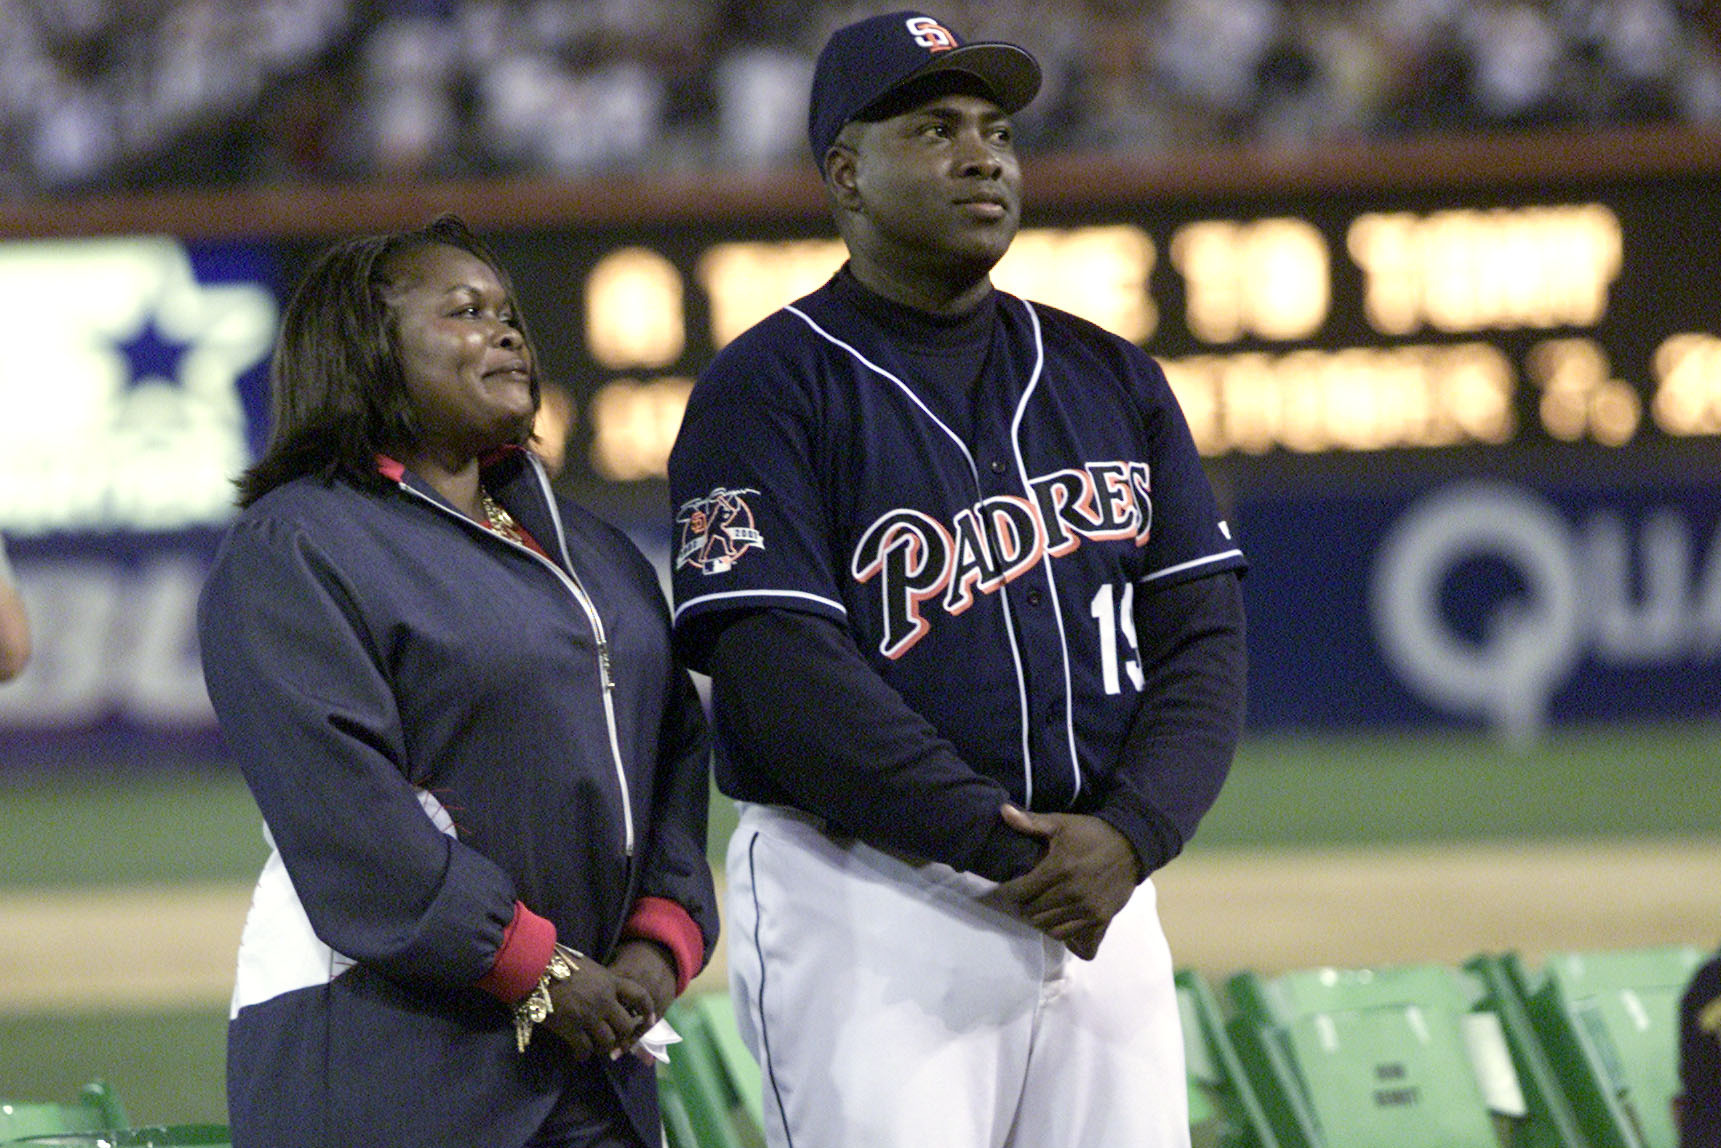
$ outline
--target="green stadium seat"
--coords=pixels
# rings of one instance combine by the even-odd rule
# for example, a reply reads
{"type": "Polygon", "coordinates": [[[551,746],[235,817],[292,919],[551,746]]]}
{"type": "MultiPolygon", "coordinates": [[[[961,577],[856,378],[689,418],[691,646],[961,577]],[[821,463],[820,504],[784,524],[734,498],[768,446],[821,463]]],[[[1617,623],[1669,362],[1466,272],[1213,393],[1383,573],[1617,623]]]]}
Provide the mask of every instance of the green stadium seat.
{"type": "Polygon", "coordinates": [[[1589,1137],[1585,1135],[1568,1096],[1529,1019],[1520,974],[1512,959],[1493,954],[1477,954],[1464,963],[1463,968],[1473,977],[1482,994],[1481,1003],[1498,1017],[1525,1100],[1526,1116],[1521,1133],[1511,1141],[1516,1148],[1594,1148],[1589,1137]]]}
{"type": "Polygon", "coordinates": [[[1538,1041],[1589,1142],[1598,1148],[1673,1148],[1678,1143],[1669,1104],[1677,1088],[1677,1011],[1679,998],[1706,952],[1695,946],[1674,945],[1607,951],[1568,952],[1549,956],[1539,971],[1530,970],[1513,954],[1496,959],[1500,977],[1518,990],[1534,1041],[1538,1041]]]}
{"type": "Polygon", "coordinates": [[[700,1148],[755,1148],[763,1143],[763,1102],[760,1070],[740,1039],[728,993],[710,992],[678,1000],[669,1011],[668,1021],[684,1039],[669,1049],[670,1063],[660,1071],[660,1081],[667,1077],[700,1148]]]}
{"type": "Polygon", "coordinates": [[[121,1103],[108,1085],[99,1080],[83,1085],[75,1101],[69,1103],[53,1102],[0,1101],[0,1143],[36,1136],[66,1132],[92,1131],[125,1127],[128,1123],[121,1103]]]}
{"type": "Polygon", "coordinates": [[[685,1100],[681,1095],[673,1073],[665,1070],[659,1072],[658,1084],[660,1113],[664,1132],[666,1148],[702,1148],[685,1100]]]}
{"type": "Polygon", "coordinates": [[[727,993],[708,993],[695,998],[691,1003],[704,1021],[706,1034],[712,1043],[730,1086],[761,1138],[764,1120],[762,1075],[758,1064],[745,1044],[738,1029],[731,999],[727,993]]]}
{"type": "Polygon", "coordinates": [[[1176,973],[1176,989],[1185,1046],[1192,1145],[1196,1148],[1278,1148],[1278,1142],[1224,1028],[1224,1020],[1219,1004],[1205,978],[1197,970],[1185,969],[1176,973]]]}
{"type": "Polygon", "coordinates": [[[1268,978],[1252,972],[1237,973],[1226,983],[1234,1012],[1225,1027],[1282,1148],[1495,1148],[1528,1145],[1529,1112],[1497,1017],[1486,1006],[1484,990],[1467,973],[1441,965],[1423,964],[1373,968],[1299,970],[1268,978]]]}

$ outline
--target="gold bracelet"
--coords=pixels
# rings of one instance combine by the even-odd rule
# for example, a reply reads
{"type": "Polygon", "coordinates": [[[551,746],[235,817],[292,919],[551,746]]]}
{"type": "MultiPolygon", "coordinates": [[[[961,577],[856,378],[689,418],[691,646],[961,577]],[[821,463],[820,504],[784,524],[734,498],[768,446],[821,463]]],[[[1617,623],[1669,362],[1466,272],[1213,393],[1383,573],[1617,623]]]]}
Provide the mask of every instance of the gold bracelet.
{"type": "Polygon", "coordinates": [[[552,984],[566,979],[579,970],[579,961],[585,959],[583,954],[557,943],[548,964],[534,989],[514,1007],[513,1014],[518,1052],[523,1053],[528,1046],[535,1026],[543,1022],[554,1010],[549,988],[552,984]]]}

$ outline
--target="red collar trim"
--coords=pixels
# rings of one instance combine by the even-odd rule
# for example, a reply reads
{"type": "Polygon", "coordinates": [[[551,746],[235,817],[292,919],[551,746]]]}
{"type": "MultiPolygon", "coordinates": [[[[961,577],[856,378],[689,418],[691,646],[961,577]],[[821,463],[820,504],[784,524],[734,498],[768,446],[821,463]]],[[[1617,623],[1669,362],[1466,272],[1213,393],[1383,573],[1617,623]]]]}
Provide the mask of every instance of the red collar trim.
{"type": "MultiPolygon", "coordinates": [[[[379,452],[375,457],[377,470],[384,478],[397,483],[404,481],[407,471],[403,463],[379,452]]],[[[487,466],[512,452],[523,451],[523,447],[508,445],[490,453],[480,461],[480,466],[487,466]]],[[[551,557],[537,540],[521,526],[523,544],[547,559],[551,557]]]]}

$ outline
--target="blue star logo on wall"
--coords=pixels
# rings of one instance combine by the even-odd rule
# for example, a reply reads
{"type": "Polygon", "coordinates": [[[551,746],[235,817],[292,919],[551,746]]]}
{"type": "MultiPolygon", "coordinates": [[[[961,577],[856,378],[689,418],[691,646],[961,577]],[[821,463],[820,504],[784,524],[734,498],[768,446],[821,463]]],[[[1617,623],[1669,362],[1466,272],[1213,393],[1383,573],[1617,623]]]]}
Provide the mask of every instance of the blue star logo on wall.
{"type": "Polygon", "coordinates": [[[0,244],[0,412],[0,529],[25,535],[60,530],[172,530],[223,524],[234,514],[233,479],[252,461],[251,422],[243,380],[267,359],[279,315],[273,290],[255,279],[200,278],[199,266],[182,240],[163,236],[0,244]],[[63,306],[43,308],[42,299],[66,300],[63,306]]]}
{"type": "Polygon", "coordinates": [[[163,332],[155,314],[146,315],[142,325],[134,337],[118,342],[117,346],[130,365],[129,384],[134,386],[146,382],[175,383],[178,379],[182,360],[192,345],[190,341],[171,337],[163,332]]]}

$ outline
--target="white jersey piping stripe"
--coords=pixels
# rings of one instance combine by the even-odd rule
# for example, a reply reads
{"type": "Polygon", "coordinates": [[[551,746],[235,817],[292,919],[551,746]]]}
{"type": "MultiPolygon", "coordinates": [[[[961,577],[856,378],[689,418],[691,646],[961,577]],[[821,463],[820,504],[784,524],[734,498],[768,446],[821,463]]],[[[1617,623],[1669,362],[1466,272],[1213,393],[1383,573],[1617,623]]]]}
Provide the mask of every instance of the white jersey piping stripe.
{"type": "Polygon", "coordinates": [[[1215,563],[1228,559],[1242,557],[1242,550],[1234,548],[1217,554],[1195,559],[1156,571],[1141,578],[1139,582],[1143,584],[1194,568],[1215,563]]]}
{"type": "MultiPolygon", "coordinates": [[[[1052,609],[1060,640],[1060,661],[1065,698],[1065,724],[1072,774],[1071,805],[1079,796],[1083,778],[1073,725],[1075,707],[1068,640],[1053,561],[1049,557],[1042,563],[1048,582],[1052,609]]],[[[1010,442],[1019,478],[1025,489],[1032,489],[1021,447],[1020,428],[1029,400],[1037,388],[1043,372],[1044,358],[1043,336],[1037,313],[1031,303],[1023,299],[1022,304],[1032,327],[1036,356],[1034,366],[1012,418],[1010,442]]],[[[1023,717],[1023,749],[1025,761],[1031,761],[1029,742],[1030,715],[1024,686],[1021,702],[1023,717]]],[[[1033,795],[1032,772],[1030,767],[1024,780],[1026,801],[1031,809],[1033,795]]],[[[1025,682],[1018,655],[1018,682],[1025,682]]],[[[1012,625],[1010,632],[1013,648],[1016,644],[1012,625]]]]}
{"type": "MultiPolygon", "coordinates": [[[[904,381],[870,361],[855,348],[825,331],[815,320],[792,305],[784,308],[802,320],[819,336],[851,356],[870,371],[893,384],[941,430],[960,451],[969,468],[977,497],[981,493],[978,468],[968,447],[958,435],[936,415],[904,381]]],[[[1031,809],[1033,794],[1033,755],[1031,749],[1032,724],[1026,685],[1026,676],[1012,615],[1006,599],[1001,605],[1016,675],[1024,757],[1024,804],[1031,809]]],[[[1030,375],[1029,390],[1038,382],[1043,366],[1044,350],[1037,318],[1029,307],[1035,338],[1036,360],[1030,375]]],[[[1068,655],[1066,647],[1063,655],[1067,678],[1068,655]]],[[[1067,720],[1074,721],[1069,714],[1070,706],[1066,705],[1067,720]]],[[[1062,642],[1061,612],[1059,613],[1060,637],[1062,642]]],[[[1019,403],[1017,415],[1019,421],[1022,407],[1019,403]]],[[[1071,729],[1073,751],[1073,725],[1071,729]]]]}
{"type": "Polygon", "coordinates": [[[871,371],[894,384],[961,450],[978,482],[977,471],[970,452],[959,436],[946,424],[900,379],[870,361],[855,348],[832,335],[821,327],[809,316],[790,304],[784,309],[800,318],[819,336],[841,349],[871,371]]]}
{"type": "Polygon", "coordinates": [[[846,617],[846,608],[839,602],[817,595],[801,591],[781,590],[742,590],[716,593],[698,596],[681,603],[674,612],[673,619],[678,622],[685,612],[698,605],[721,600],[795,598],[813,602],[829,607],[846,617]]]}

